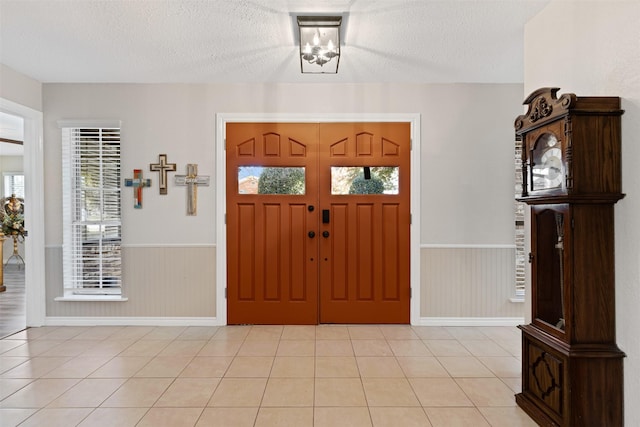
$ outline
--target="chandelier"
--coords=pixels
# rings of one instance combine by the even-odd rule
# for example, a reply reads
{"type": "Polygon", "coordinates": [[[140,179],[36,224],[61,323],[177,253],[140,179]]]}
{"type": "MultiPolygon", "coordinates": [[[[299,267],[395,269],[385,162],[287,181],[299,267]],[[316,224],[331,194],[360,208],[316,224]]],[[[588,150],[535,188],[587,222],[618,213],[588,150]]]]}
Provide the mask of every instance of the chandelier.
{"type": "Polygon", "coordinates": [[[329,73],[333,74],[337,73],[340,56],[340,28],[342,21],[342,16],[298,16],[297,20],[299,28],[300,38],[300,47],[301,69],[301,73],[329,73]]]}

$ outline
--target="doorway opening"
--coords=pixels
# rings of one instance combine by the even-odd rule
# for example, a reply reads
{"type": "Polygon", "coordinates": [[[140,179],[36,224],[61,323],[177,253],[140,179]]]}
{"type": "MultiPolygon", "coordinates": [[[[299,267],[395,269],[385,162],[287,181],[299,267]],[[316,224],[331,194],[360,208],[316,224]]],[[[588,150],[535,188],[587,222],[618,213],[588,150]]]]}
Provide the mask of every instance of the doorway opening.
{"type": "Polygon", "coordinates": [[[417,323],[419,316],[419,223],[416,219],[419,189],[419,151],[412,143],[419,134],[419,115],[385,115],[373,117],[323,117],[321,121],[316,117],[234,117],[218,116],[218,136],[225,141],[226,148],[218,146],[218,189],[218,212],[223,221],[217,221],[217,278],[218,286],[217,317],[221,323],[417,323]],[[246,191],[255,191],[259,179],[254,172],[265,164],[270,175],[286,172],[305,180],[304,194],[246,195],[246,191]],[[257,295],[272,312],[271,320],[258,317],[238,320],[233,303],[248,302],[257,295]],[[229,135],[230,128],[253,122],[273,129],[259,129],[259,138],[229,135]],[[400,136],[382,136],[383,130],[395,126],[402,129],[400,136]],[[285,287],[268,286],[261,280],[270,275],[274,282],[286,281],[285,287]],[[230,149],[239,157],[237,163],[223,161],[230,149]],[[248,159],[255,154],[266,157],[268,163],[248,159]],[[295,129],[287,136],[282,131],[285,122],[295,129]],[[310,135],[298,134],[304,126],[311,126],[310,135]],[[257,220],[264,231],[246,225],[257,220]],[[290,318],[297,312],[307,316],[304,320],[290,318]],[[246,265],[247,255],[254,258],[249,269],[246,265]],[[388,183],[399,178],[399,189],[388,183]],[[307,141],[319,137],[316,148],[307,141]],[[354,181],[347,185],[342,181],[351,175],[354,181]],[[402,166],[398,163],[401,152],[406,157],[402,166]],[[400,314],[394,313],[393,305],[401,307],[400,314]],[[280,302],[285,292],[287,301],[283,306],[280,302]],[[232,288],[238,281],[244,285],[232,288]]]}
{"type": "Polygon", "coordinates": [[[42,112],[33,109],[0,97],[0,112],[23,118],[24,151],[23,165],[25,188],[24,223],[29,232],[24,249],[24,269],[26,320],[26,327],[32,327],[42,326],[45,321],[45,298],[44,213],[43,144],[43,131],[42,112]]]}

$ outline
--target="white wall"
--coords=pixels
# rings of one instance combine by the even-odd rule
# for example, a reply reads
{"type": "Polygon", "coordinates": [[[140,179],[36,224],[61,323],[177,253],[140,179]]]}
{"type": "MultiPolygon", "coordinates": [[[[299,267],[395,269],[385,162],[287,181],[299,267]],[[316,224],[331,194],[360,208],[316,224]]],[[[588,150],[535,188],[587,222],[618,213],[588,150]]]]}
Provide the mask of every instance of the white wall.
{"type": "MultiPolygon", "coordinates": [[[[214,176],[215,113],[420,113],[422,117],[422,243],[439,244],[513,244],[513,119],[522,112],[522,85],[393,85],[369,84],[347,85],[202,85],[44,84],[46,182],[47,226],[46,244],[60,244],[62,239],[59,214],[61,210],[60,167],[60,134],[56,121],[62,119],[122,119],[123,174],[130,178],[133,168],[143,168],[145,176],[157,181],[158,174],[149,172],[149,163],[158,162],[158,153],[166,153],[170,162],[178,164],[178,173],[184,173],[186,163],[199,163],[199,174],[214,176]]],[[[185,190],[174,186],[172,178],[167,196],[159,196],[157,186],[144,190],[144,209],[138,210],[128,209],[133,204],[131,191],[123,191],[124,224],[136,224],[123,231],[125,244],[215,243],[214,217],[215,181],[209,188],[199,188],[198,217],[185,217],[185,190]]]]}
{"type": "Polygon", "coordinates": [[[624,362],[625,382],[625,426],[640,426],[640,407],[637,403],[640,392],[640,309],[640,223],[638,213],[640,209],[640,174],[638,167],[640,156],[640,1],[612,1],[568,2],[555,0],[525,26],[525,95],[539,87],[554,86],[561,88],[560,94],[570,92],[582,96],[620,96],[625,113],[622,118],[623,191],[627,196],[615,206],[616,234],[616,328],[618,345],[628,355],[624,362]]]}
{"type": "MultiPolygon", "coordinates": [[[[123,177],[131,177],[133,168],[140,168],[154,181],[152,187],[144,190],[142,210],[133,210],[132,189],[123,189],[123,246],[136,250],[141,269],[153,267],[152,253],[159,248],[176,247],[186,248],[195,258],[212,253],[209,246],[226,244],[215,239],[215,195],[218,190],[215,180],[215,137],[215,113],[319,113],[346,114],[421,113],[422,235],[417,237],[422,244],[470,246],[481,252],[486,247],[514,245],[513,189],[514,185],[513,156],[514,140],[513,119],[522,112],[522,84],[491,85],[456,84],[444,85],[390,84],[299,85],[289,84],[238,84],[234,85],[192,84],[44,84],[43,89],[45,148],[45,180],[48,316],[95,316],[96,310],[89,305],[78,308],[78,303],[60,302],[52,304],[51,299],[61,293],[61,273],[57,267],[62,243],[61,211],[60,131],[56,122],[62,119],[122,119],[123,177]],[[199,163],[199,174],[212,176],[211,186],[198,189],[198,216],[185,216],[186,189],[174,186],[171,172],[167,195],[158,195],[157,174],[149,172],[149,164],[157,162],[159,153],[167,153],[169,162],[178,163],[178,173],[184,173],[186,163],[199,163]]],[[[123,277],[125,286],[144,286],[154,297],[145,302],[144,316],[184,316],[190,311],[187,304],[168,311],[183,284],[140,283],[147,276],[136,271],[137,284],[123,277]]],[[[131,301],[120,305],[111,303],[110,310],[99,309],[103,316],[141,316],[131,301]]],[[[200,284],[190,283],[190,292],[203,296],[206,287],[216,286],[207,274],[195,278],[200,284]]],[[[490,296],[498,286],[505,295],[513,286],[513,280],[497,283],[491,278],[483,287],[490,296]]],[[[496,317],[520,317],[522,307],[505,307],[496,317]]],[[[461,316],[457,301],[451,301],[453,306],[438,313],[442,317],[461,316]]],[[[170,268],[190,274],[194,266],[175,263],[170,268]]],[[[216,315],[211,307],[200,307],[200,316],[216,315]]],[[[452,286],[447,281],[436,281],[435,286],[452,286]]],[[[130,270],[133,264],[126,258],[123,263],[130,270]]],[[[420,316],[429,317],[433,313],[423,312],[420,316]]]]}
{"type": "Polygon", "coordinates": [[[47,187],[45,201],[47,208],[46,245],[62,244],[61,215],[62,211],[61,174],[61,134],[57,121],[63,119],[122,119],[121,142],[122,178],[131,178],[135,168],[142,169],[145,178],[152,178],[152,187],[143,190],[143,209],[133,209],[133,189],[123,188],[122,206],[123,220],[123,244],[213,244],[215,240],[214,204],[215,185],[198,188],[198,216],[186,217],[186,191],[184,187],[176,187],[173,182],[175,174],[185,174],[186,163],[197,163],[199,174],[213,176],[215,113],[209,100],[208,87],[201,85],[155,85],[45,84],[43,90],[45,115],[44,120],[45,144],[45,180],[47,187]],[[178,164],[176,173],[168,173],[168,195],[158,195],[158,174],[149,170],[149,163],[157,163],[160,153],[167,154],[168,162],[178,164]]]}
{"type": "Polygon", "coordinates": [[[33,109],[38,111],[42,111],[42,84],[31,78],[19,73],[8,67],[0,63],[0,97],[33,109]]]}

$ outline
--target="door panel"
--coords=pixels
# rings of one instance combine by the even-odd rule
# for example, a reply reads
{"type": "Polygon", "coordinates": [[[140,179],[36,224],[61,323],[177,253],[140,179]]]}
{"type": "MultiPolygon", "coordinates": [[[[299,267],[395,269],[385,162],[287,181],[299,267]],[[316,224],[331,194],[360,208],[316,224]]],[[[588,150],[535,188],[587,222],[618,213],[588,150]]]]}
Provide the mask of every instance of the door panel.
{"type": "Polygon", "coordinates": [[[320,240],[320,323],[408,323],[410,313],[410,125],[406,123],[329,123],[320,125],[320,202],[323,209],[330,209],[330,224],[320,223],[321,232],[328,231],[330,236],[320,240]],[[397,194],[332,194],[330,169],[337,166],[370,168],[378,166],[397,167],[399,171],[397,194]]]}
{"type": "MultiPolygon", "coordinates": [[[[256,124],[236,123],[227,125],[227,201],[228,323],[278,324],[351,323],[408,323],[409,319],[410,145],[410,125],[406,123],[256,124]],[[262,171],[261,167],[304,167],[304,194],[279,188],[264,190],[265,177],[243,176],[253,169],[262,171]],[[387,182],[398,182],[381,194],[381,186],[371,185],[383,173],[396,177],[387,182]],[[332,168],[343,175],[338,181],[341,189],[332,194],[332,168]],[[362,168],[363,177],[353,177],[362,168]]],[[[276,176],[283,172],[271,170],[276,176]]]]}
{"type": "Polygon", "coordinates": [[[234,123],[227,126],[227,275],[228,324],[316,324],[318,320],[317,307],[317,254],[318,250],[317,237],[309,237],[308,231],[317,232],[317,211],[310,211],[308,206],[317,206],[317,129],[301,124],[246,124],[234,123]],[[288,191],[287,186],[273,185],[273,180],[282,176],[283,167],[304,168],[304,194],[281,194],[288,191]],[[258,190],[260,178],[253,176],[238,176],[241,165],[243,171],[265,172],[269,166],[274,175],[264,175],[263,182],[272,183],[258,190]]]}

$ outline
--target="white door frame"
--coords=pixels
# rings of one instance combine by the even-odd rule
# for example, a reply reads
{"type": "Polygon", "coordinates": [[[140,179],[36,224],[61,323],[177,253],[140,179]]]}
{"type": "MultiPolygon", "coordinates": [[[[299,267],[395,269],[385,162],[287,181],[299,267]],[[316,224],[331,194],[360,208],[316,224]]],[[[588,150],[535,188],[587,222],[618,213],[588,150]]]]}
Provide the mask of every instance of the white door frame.
{"type": "Polygon", "coordinates": [[[226,124],[235,122],[276,123],[281,122],[296,123],[351,122],[409,122],[412,146],[411,155],[411,184],[410,207],[411,214],[410,249],[410,284],[411,288],[410,319],[411,324],[418,324],[420,319],[420,182],[420,114],[294,114],[278,113],[274,114],[248,113],[218,113],[216,117],[216,250],[216,323],[222,325],[227,324],[227,307],[225,294],[227,283],[227,262],[226,243],[227,239],[225,219],[226,209],[226,156],[225,152],[226,138],[226,124]]]}
{"type": "Polygon", "coordinates": [[[28,234],[25,246],[25,273],[26,327],[38,327],[44,324],[46,311],[45,296],[45,254],[44,195],[43,160],[43,116],[41,112],[0,97],[0,111],[16,116],[22,117],[24,121],[24,150],[23,163],[25,179],[25,223],[28,234]]]}

